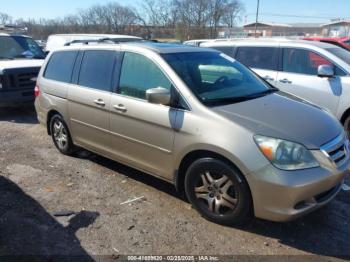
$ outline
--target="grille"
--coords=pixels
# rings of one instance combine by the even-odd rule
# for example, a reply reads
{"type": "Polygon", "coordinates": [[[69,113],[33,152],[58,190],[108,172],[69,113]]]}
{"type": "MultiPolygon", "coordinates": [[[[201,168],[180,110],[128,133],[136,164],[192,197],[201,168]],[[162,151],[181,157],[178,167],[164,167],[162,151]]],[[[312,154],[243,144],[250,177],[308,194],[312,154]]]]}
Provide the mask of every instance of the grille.
{"type": "Polygon", "coordinates": [[[36,82],[31,79],[36,78],[39,72],[40,68],[21,68],[19,69],[10,69],[4,70],[4,74],[2,78],[3,89],[9,89],[7,90],[18,89],[32,89],[35,87],[35,83],[36,82]]]}
{"type": "Polygon", "coordinates": [[[332,163],[335,167],[338,167],[342,165],[348,158],[348,141],[345,136],[346,135],[342,134],[335,139],[321,147],[321,150],[327,157],[332,163]]]}

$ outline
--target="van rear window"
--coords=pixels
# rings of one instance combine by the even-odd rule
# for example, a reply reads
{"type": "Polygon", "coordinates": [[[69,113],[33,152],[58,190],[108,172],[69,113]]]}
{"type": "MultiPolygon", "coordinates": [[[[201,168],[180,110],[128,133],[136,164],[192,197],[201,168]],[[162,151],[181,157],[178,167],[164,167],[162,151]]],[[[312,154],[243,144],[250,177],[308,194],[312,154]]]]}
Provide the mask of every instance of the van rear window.
{"type": "Polygon", "coordinates": [[[51,56],[51,57],[46,67],[44,74],[44,78],[48,79],[67,83],[71,83],[72,74],[74,65],[78,52],[76,51],[60,51],[55,53],[51,56]]]}

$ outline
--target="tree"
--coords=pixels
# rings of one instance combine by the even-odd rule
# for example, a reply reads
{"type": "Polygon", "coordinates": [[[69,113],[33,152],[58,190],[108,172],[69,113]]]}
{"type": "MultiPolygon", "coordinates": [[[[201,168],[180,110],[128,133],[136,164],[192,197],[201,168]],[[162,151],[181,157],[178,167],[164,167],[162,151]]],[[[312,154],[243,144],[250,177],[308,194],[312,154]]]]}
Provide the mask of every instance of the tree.
{"type": "MultiPolygon", "coordinates": [[[[14,23],[28,28],[28,33],[34,37],[40,39],[46,39],[50,34],[63,33],[90,33],[129,34],[141,36],[149,39],[153,37],[172,38],[176,36],[178,39],[185,40],[196,38],[200,38],[217,37],[218,28],[222,26],[233,27],[244,9],[240,0],[144,0],[144,3],[138,8],[122,5],[116,2],[110,2],[106,4],[98,4],[85,9],[81,9],[74,13],[61,18],[53,19],[29,19],[25,20],[21,19],[14,21],[14,23]]],[[[10,23],[14,20],[9,15],[0,13],[0,24],[10,23]]]]}
{"type": "Polygon", "coordinates": [[[7,14],[3,13],[0,13],[0,24],[3,25],[7,24],[12,23],[12,17],[7,14]]]}
{"type": "Polygon", "coordinates": [[[243,11],[244,11],[244,7],[240,1],[238,0],[233,0],[228,3],[226,11],[223,16],[222,20],[223,24],[227,25],[229,28],[233,28],[235,25],[237,20],[240,19],[240,16],[243,11]]]}

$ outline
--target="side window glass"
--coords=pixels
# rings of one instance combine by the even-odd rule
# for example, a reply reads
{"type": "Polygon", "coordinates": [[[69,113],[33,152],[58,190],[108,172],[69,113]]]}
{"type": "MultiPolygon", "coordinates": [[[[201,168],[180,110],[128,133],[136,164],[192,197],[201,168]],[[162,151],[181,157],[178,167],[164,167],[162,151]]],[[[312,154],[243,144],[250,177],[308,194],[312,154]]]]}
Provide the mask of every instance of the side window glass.
{"type": "Polygon", "coordinates": [[[329,61],[323,57],[311,51],[301,49],[285,48],[283,51],[283,71],[287,72],[304,74],[308,75],[312,75],[316,76],[318,73],[318,67],[321,65],[329,65],[334,67],[335,74],[340,76],[346,74],[342,70],[335,66],[329,61]]]}
{"type": "Polygon", "coordinates": [[[216,47],[212,47],[215,49],[222,52],[223,53],[229,56],[233,57],[233,47],[225,46],[218,46],[216,47]]]}
{"type": "Polygon", "coordinates": [[[277,70],[278,62],[278,48],[270,47],[239,47],[236,55],[236,59],[240,62],[247,66],[251,68],[270,70],[277,70]]]}
{"type": "Polygon", "coordinates": [[[88,87],[104,91],[111,91],[111,86],[113,74],[114,65],[115,61],[115,51],[95,50],[85,51],[80,71],[79,79],[78,84],[82,86],[88,87]]]}
{"type": "Polygon", "coordinates": [[[48,79],[62,82],[69,83],[71,82],[72,73],[74,65],[78,52],[74,51],[61,51],[53,54],[50,59],[46,67],[44,74],[44,78],[48,79]]]}
{"type": "Polygon", "coordinates": [[[119,93],[123,95],[129,96],[141,99],[146,99],[146,91],[151,88],[162,87],[171,90],[172,85],[168,78],[164,74],[156,64],[149,59],[139,54],[128,52],[126,52],[123,60],[120,79],[119,88],[119,93]]]}

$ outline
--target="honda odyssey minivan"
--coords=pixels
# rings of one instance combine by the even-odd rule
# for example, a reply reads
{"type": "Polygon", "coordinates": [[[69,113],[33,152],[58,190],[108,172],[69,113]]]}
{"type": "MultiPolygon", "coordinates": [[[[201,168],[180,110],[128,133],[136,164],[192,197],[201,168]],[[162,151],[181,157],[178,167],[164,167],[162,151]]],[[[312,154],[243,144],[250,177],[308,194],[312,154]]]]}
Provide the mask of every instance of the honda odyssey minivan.
{"type": "Polygon", "coordinates": [[[214,50],[182,45],[147,43],[126,43],[117,45],[86,45],[66,47],[50,53],[39,75],[35,92],[37,97],[35,104],[39,120],[47,129],[59,151],[67,155],[73,154],[78,146],[125,164],[174,184],[179,191],[184,191],[188,199],[200,214],[212,221],[223,224],[235,224],[245,222],[250,215],[274,221],[284,221],[296,218],[323,206],[333,199],[340,190],[349,168],[349,142],[341,125],[331,114],[304,101],[270,87],[239,62],[220,52],[214,50]]]}

